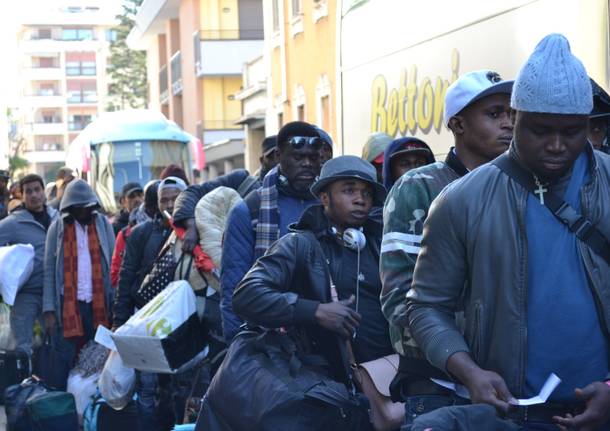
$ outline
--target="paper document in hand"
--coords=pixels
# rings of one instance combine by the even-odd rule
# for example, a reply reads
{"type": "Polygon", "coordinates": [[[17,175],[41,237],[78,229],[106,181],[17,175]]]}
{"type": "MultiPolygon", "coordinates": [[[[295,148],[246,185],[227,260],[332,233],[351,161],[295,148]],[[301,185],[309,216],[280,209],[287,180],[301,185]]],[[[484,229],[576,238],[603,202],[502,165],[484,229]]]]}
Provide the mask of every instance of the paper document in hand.
{"type": "MultiPolygon", "coordinates": [[[[551,373],[544,384],[538,395],[528,399],[519,399],[511,404],[525,406],[545,403],[551,394],[556,388],[560,384],[561,380],[556,374],[551,373]]],[[[441,386],[454,391],[459,396],[463,398],[470,399],[468,390],[465,386],[448,381],[432,378],[431,380],[435,383],[441,386]]]]}

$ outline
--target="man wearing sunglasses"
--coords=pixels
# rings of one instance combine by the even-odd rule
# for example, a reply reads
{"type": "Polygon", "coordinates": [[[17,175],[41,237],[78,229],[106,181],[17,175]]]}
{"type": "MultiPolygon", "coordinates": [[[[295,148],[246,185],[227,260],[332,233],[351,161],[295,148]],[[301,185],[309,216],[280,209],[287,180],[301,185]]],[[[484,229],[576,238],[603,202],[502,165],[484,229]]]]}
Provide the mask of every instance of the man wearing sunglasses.
{"type": "Polygon", "coordinates": [[[251,193],[231,212],[225,232],[221,268],[221,288],[222,293],[221,306],[223,326],[225,339],[229,342],[237,332],[242,322],[232,311],[232,296],[234,289],[257,259],[262,256],[275,240],[287,233],[289,225],[298,221],[303,211],[310,206],[318,202],[309,190],[319,174],[321,166],[321,150],[325,143],[316,127],[304,122],[291,122],[282,127],[277,136],[277,146],[279,165],[272,169],[264,178],[262,187],[251,193]]]}

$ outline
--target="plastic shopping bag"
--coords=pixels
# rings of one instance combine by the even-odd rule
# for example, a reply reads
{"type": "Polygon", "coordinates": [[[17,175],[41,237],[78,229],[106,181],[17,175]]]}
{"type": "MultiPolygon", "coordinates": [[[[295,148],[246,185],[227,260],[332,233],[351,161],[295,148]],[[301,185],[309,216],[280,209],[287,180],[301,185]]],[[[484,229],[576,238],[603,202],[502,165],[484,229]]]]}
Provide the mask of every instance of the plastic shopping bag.
{"type": "Polygon", "coordinates": [[[192,289],[188,282],[182,280],[172,282],[160,293],[152,300],[134,314],[129,320],[114,332],[114,336],[140,336],[160,338],[164,338],[189,319],[192,314],[196,313],[196,299],[192,289]]]}
{"type": "Polygon", "coordinates": [[[30,244],[16,244],[10,246],[0,247],[0,293],[5,303],[12,306],[19,288],[28,280],[32,272],[34,259],[34,247],[30,244]]]}
{"type": "Polygon", "coordinates": [[[10,307],[6,304],[0,301],[0,349],[5,350],[13,350],[15,347],[15,342],[11,328],[10,321],[10,307]]]}
{"type": "Polygon", "coordinates": [[[98,382],[101,395],[111,407],[117,410],[121,410],[131,401],[135,388],[136,378],[135,371],[131,368],[125,367],[121,358],[117,352],[112,351],[109,356],[103,369],[98,382]]]}
{"type": "Polygon", "coordinates": [[[79,372],[72,371],[68,378],[67,391],[73,394],[75,398],[77,412],[79,416],[79,420],[81,421],[85,410],[91,399],[97,392],[98,384],[98,380],[100,376],[100,373],[93,374],[87,377],[83,377],[79,372]]]}

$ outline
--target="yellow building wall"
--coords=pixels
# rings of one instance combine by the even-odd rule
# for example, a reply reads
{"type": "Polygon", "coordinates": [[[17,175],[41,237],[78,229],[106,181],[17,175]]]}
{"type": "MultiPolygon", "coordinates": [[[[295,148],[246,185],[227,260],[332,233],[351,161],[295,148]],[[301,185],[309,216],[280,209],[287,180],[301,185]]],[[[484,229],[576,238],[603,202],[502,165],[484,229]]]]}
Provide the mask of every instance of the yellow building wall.
{"type": "MultiPolygon", "coordinates": [[[[328,104],[330,125],[327,132],[336,140],[336,111],[335,107],[336,55],[336,0],[328,0],[328,15],[314,22],[313,15],[314,1],[302,0],[302,14],[303,32],[296,34],[293,38],[291,29],[293,24],[293,19],[291,9],[291,0],[283,0],[284,6],[284,41],[286,53],[286,71],[287,85],[286,92],[288,103],[283,104],[283,115],[284,123],[296,120],[296,86],[302,86],[305,94],[305,121],[312,123],[317,123],[322,114],[318,112],[320,102],[316,94],[316,90],[322,75],[326,75],[330,84],[330,99],[328,104]]],[[[282,84],[280,48],[276,47],[271,54],[272,83],[271,89],[274,99],[281,94],[282,84]]]]}
{"type": "Polygon", "coordinates": [[[200,27],[202,31],[202,38],[207,39],[236,39],[239,35],[239,25],[238,4],[238,0],[200,0],[200,27]]]}
{"type": "Polygon", "coordinates": [[[202,87],[203,95],[203,126],[205,130],[222,129],[239,129],[241,126],[233,124],[241,115],[241,103],[236,100],[230,100],[230,97],[239,91],[242,84],[241,77],[224,77],[204,78],[202,87]]]}

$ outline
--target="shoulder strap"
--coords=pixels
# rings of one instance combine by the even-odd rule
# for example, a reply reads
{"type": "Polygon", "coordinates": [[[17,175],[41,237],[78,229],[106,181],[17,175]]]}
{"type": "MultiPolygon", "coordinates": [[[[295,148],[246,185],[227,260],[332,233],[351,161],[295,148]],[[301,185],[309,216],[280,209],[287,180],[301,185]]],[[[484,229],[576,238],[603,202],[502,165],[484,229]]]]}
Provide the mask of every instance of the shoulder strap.
{"type": "MultiPolygon", "coordinates": [[[[580,214],[571,206],[561,198],[555,194],[549,191],[545,193],[544,204],[560,222],[567,226],[570,231],[575,234],[578,239],[587,245],[610,265],[610,246],[601,232],[586,218],[580,214]]],[[[516,162],[507,152],[500,156],[491,162],[512,179],[523,187],[529,193],[533,193],[535,186],[533,176],[516,162]]]]}
{"type": "Polygon", "coordinates": [[[257,178],[249,175],[243,180],[237,189],[238,194],[243,198],[245,197],[248,191],[251,187],[257,180],[257,178]]]}
{"type": "Polygon", "coordinates": [[[248,194],[244,199],[245,202],[249,210],[252,224],[254,226],[256,225],[258,220],[261,200],[258,190],[254,190],[248,194]]]}

